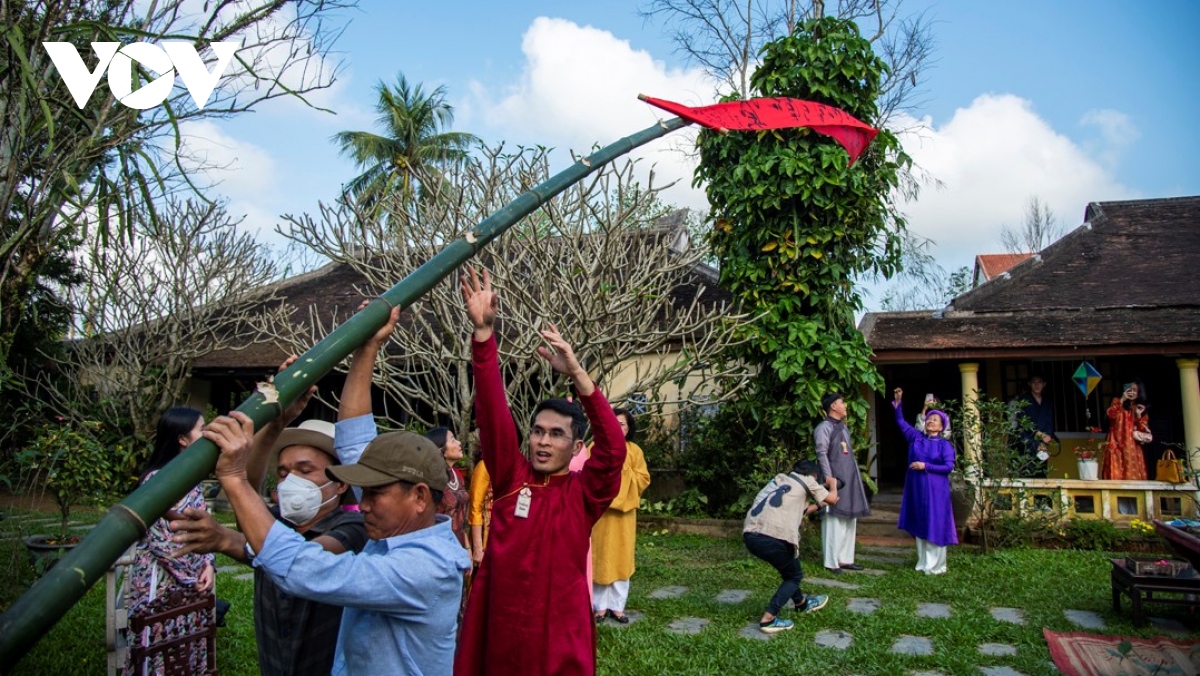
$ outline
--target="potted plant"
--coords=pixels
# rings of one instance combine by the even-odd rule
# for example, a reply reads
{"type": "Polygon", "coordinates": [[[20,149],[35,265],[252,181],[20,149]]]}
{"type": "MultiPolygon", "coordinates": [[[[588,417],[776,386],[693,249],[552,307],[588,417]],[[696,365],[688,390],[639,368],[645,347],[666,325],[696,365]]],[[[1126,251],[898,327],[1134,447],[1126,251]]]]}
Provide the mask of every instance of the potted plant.
{"type": "Polygon", "coordinates": [[[1100,432],[1100,427],[1088,427],[1087,429],[1091,436],[1086,441],[1075,446],[1073,450],[1077,460],[1078,475],[1081,480],[1098,480],[1099,468],[1099,459],[1103,451],[1103,440],[1097,440],[1094,435],[1100,432]]]}
{"type": "Polygon", "coordinates": [[[85,422],[78,425],[62,424],[60,418],[60,424],[43,426],[26,448],[15,455],[30,487],[51,492],[59,511],[60,521],[57,533],[29,536],[24,542],[34,564],[49,567],[80,541],[81,536],[69,534],[71,508],[77,504],[100,504],[121,483],[115,470],[114,453],[97,438],[100,426],[98,422],[85,422]]]}

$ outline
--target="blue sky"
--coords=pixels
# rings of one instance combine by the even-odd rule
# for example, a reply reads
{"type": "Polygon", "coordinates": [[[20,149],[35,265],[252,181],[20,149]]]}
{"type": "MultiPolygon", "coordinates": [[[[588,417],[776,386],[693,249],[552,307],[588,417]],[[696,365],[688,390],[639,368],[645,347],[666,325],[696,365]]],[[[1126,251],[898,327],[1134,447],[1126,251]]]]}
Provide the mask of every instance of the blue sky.
{"type": "MultiPolygon", "coordinates": [[[[925,171],[945,185],[904,206],[912,231],[937,241],[936,255],[946,268],[971,264],[974,254],[1000,251],[999,228],[1019,225],[1027,198],[1039,195],[1069,230],[1080,224],[1088,201],[1200,194],[1200,48],[1193,37],[1200,29],[1200,1],[1174,0],[1134,3],[1112,0],[1011,0],[1004,2],[906,0],[906,13],[924,12],[933,21],[934,63],[923,75],[921,105],[911,112],[921,131],[905,136],[905,147],[925,171]]],[[[611,0],[567,3],[538,1],[418,3],[364,0],[341,17],[349,22],[338,46],[344,71],[335,87],[316,98],[337,116],[308,110],[292,102],[276,102],[236,120],[208,123],[196,131],[229,167],[217,176],[234,212],[247,214],[246,226],[270,235],[281,213],[314,212],[318,199],[329,201],[356,171],[328,139],[339,130],[372,130],[375,83],[401,74],[428,87],[444,85],[456,112],[455,129],[474,133],[490,143],[536,144],[584,150],[645,128],[660,116],[635,98],[639,92],[697,105],[714,101],[710,87],[663,36],[662,21],[645,21],[637,15],[639,0],[611,0]]],[[[703,193],[690,188],[691,166],[678,148],[687,138],[667,138],[641,153],[644,165],[656,164],[659,177],[680,180],[665,196],[679,205],[704,208],[703,193]]],[[[555,170],[567,166],[565,152],[555,170]]]]}

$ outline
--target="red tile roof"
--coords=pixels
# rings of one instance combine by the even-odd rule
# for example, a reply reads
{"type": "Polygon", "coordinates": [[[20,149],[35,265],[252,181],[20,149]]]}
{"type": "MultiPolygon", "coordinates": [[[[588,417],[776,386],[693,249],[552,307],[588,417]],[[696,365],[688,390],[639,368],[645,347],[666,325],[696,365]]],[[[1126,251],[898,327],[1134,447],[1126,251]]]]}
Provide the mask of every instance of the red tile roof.
{"type": "Polygon", "coordinates": [[[987,282],[1006,272],[1018,264],[1032,257],[1033,253],[980,254],[975,257],[975,278],[977,283],[987,282]]]}

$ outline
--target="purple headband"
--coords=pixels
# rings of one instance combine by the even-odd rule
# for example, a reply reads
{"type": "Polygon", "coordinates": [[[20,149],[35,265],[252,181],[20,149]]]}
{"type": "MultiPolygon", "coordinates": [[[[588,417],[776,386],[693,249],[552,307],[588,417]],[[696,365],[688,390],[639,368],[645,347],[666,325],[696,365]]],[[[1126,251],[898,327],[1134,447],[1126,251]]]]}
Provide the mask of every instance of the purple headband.
{"type": "Polygon", "coordinates": [[[942,431],[948,429],[949,425],[948,417],[945,413],[940,410],[933,409],[926,412],[926,418],[935,415],[941,418],[942,424],[942,431]]]}

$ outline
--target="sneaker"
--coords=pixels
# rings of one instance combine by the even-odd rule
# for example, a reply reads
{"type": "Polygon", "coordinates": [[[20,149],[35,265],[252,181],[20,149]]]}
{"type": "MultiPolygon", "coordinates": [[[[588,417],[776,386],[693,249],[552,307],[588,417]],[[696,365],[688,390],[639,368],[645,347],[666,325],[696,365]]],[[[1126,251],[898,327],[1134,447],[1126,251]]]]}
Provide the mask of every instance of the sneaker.
{"type": "Polygon", "coordinates": [[[828,595],[811,595],[806,598],[806,603],[804,607],[800,612],[805,613],[811,613],[821,609],[828,603],[828,595]]]}
{"type": "Polygon", "coordinates": [[[792,621],[776,617],[772,621],[765,623],[760,623],[759,628],[761,632],[768,634],[772,634],[792,629],[794,625],[792,621]]]}

